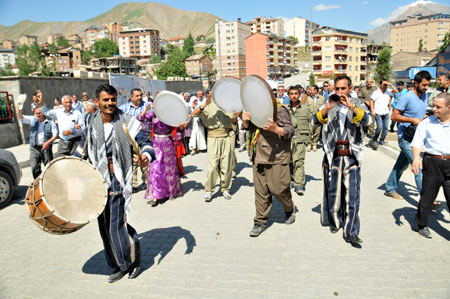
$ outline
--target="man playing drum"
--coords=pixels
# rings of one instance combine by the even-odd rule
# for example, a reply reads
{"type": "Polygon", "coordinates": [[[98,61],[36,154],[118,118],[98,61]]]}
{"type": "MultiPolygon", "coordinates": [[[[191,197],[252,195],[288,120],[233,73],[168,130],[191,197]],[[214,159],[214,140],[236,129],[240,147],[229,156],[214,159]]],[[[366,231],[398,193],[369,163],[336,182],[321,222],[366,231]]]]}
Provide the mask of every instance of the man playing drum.
{"type": "Polygon", "coordinates": [[[98,87],[95,94],[95,101],[100,109],[94,115],[87,129],[87,133],[82,140],[74,156],[83,157],[87,154],[90,161],[97,169],[105,181],[108,188],[108,199],[106,207],[103,212],[98,218],[99,227],[105,250],[106,258],[109,265],[115,269],[108,279],[110,283],[117,281],[128,273],[130,278],[136,278],[140,271],[140,263],[141,251],[137,234],[134,228],[126,222],[132,193],[132,160],[133,154],[129,138],[133,138],[137,143],[142,154],[137,155],[137,160],[142,166],[155,159],[153,149],[146,133],[141,130],[140,122],[133,117],[123,112],[117,108],[117,91],[112,85],[104,84],[98,87]],[[122,127],[125,122],[128,132],[122,127]]]}
{"type": "Polygon", "coordinates": [[[275,123],[271,118],[262,129],[257,127],[250,121],[252,117],[249,112],[244,112],[242,116],[243,123],[243,127],[249,130],[249,144],[248,149],[251,161],[252,161],[255,196],[256,215],[254,219],[254,227],[249,233],[251,237],[257,237],[266,229],[266,225],[272,205],[272,195],[282,204],[286,214],[285,223],[290,224],[295,222],[294,205],[290,188],[290,169],[289,165],[291,160],[291,139],[294,135],[294,129],[292,125],[289,113],[285,106],[278,105],[277,118],[275,123]]]}
{"type": "Polygon", "coordinates": [[[231,196],[229,192],[231,187],[232,172],[233,166],[233,159],[232,152],[235,146],[231,144],[231,133],[234,137],[233,124],[237,123],[237,112],[233,117],[233,114],[222,111],[216,104],[211,101],[212,97],[210,94],[205,101],[197,108],[192,113],[193,116],[201,115],[204,125],[208,128],[207,152],[208,156],[208,170],[207,179],[205,185],[205,194],[204,198],[206,202],[211,202],[212,196],[218,175],[220,179],[220,187],[225,199],[230,200],[231,196]]]}

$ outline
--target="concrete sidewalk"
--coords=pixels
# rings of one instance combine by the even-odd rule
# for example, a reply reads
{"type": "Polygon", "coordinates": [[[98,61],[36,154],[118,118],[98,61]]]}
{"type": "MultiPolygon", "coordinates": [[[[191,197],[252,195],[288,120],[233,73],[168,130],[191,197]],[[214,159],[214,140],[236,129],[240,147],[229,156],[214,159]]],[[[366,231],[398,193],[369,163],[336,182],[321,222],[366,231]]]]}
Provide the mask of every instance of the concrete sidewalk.
{"type": "MultiPolygon", "coordinates": [[[[51,235],[40,230],[28,219],[23,200],[27,187],[32,180],[30,167],[23,169],[22,185],[14,201],[0,212],[0,298],[337,298],[450,298],[450,216],[446,206],[430,215],[430,228],[434,239],[425,239],[412,230],[418,197],[412,173],[405,170],[399,192],[406,197],[402,201],[383,196],[383,186],[395,161],[380,151],[365,150],[362,168],[361,201],[360,209],[362,248],[354,248],[342,240],[342,230],[335,234],[320,225],[319,216],[322,197],[321,166],[323,151],[307,152],[306,165],[307,183],[305,196],[293,195],[298,210],[296,222],[289,226],[283,224],[284,214],[280,204],[275,200],[270,216],[268,229],[258,238],[249,238],[255,212],[252,172],[246,153],[238,153],[237,177],[233,182],[230,202],[216,193],[211,203],[204,203],[202,185],[206,178],[207,158],[204,153],[182,159],[188,176],[182,180],[183,196],[152,209],[147,203],[142,192],[134,194],[129,221],[139,233],[143,250],[143,272],[136,280],[129,280],[125,278],[114,284],[107,284],[107,275],[111,273],[105,261],[102,244],[96,223],[89,224],[77,232],[63,236],[51,235]]],[[[12,148],[20,162],[27,157],[27,146],[12,148]]],[[[438,200],[445,201],[441,193],[438,200]]]]}

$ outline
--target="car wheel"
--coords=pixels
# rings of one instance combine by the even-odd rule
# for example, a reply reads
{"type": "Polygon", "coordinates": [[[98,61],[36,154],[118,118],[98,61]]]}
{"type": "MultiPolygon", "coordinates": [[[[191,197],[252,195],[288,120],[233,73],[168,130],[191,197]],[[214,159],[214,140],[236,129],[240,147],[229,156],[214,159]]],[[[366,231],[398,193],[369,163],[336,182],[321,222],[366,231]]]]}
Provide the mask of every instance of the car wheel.
{"type": "Polygon", "coordinates": [[[0,208],[4,207],[9,203],[13,196],[14,191],[14,187],[12,182],[12,178],[5,172],[4,171],[0,171],[0,208]]]}

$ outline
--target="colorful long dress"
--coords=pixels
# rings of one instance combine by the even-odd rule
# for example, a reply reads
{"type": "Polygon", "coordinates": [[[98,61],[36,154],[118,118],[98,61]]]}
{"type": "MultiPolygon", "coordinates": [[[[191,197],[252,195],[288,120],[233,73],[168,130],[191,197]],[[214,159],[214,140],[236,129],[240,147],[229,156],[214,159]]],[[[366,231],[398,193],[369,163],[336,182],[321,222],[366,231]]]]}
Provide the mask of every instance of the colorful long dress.
{"type": "Polygon", "coordinates": [[[144,198],[155,201],[159,199],[168,198],[173,199],[182,195],[181,188],[180,178],[179,178],[175,148],[171,135],[173,127],[166,125],[157,118],[153,111],[149,111],[143,116],[139,115],[137,119],[144,123],[150,123],[152,128],[153,138],[153,147],[155,152],[156,160],[149,163],[147,177],[147,188],[144,198]]]}
{"type": "Polygon", "coordinates": [[[177,161],[177,165],[179,174],[181,176],[185,175],[182,159],[183,156],[186,152],[184,147],[182,135],[179,128],[174,128],[172,132],[172,138],[174,143],[177,161]]]}

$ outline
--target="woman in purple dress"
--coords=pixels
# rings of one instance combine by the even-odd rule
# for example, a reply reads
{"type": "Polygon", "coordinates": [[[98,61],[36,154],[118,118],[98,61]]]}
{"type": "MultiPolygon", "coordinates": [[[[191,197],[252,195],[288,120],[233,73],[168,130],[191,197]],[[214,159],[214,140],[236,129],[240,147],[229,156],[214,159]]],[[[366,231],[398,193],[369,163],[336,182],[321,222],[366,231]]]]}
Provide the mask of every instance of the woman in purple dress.
{"type": "Polygon", "coordinates": [[[176,156],[174,144],[171,135],[173,127],[166,125],[157,118],[153,111],[150,111],[150,105],[136,118],[141,122],[150,124],[152,129],[153,141],[153,147],[155,152],[156,160],[149,163],[147,177],[147,189],[144,197],[148,200],[148,204],[150,204],[154,207],[160,203],[168,199],[173,199],[182,195],[180,179],[178,172],[176,156]]]}

